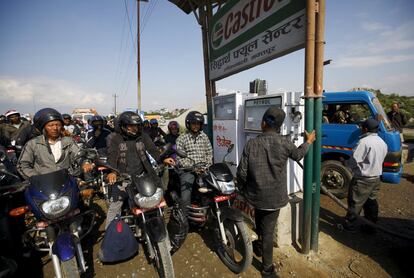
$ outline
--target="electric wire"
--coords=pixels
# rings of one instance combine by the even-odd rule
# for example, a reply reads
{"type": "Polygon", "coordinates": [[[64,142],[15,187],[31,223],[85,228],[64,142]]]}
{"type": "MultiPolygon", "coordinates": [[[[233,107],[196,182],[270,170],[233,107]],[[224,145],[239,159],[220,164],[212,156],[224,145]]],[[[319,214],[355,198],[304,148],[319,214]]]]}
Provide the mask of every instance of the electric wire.
{"type": "Polygon", "coordinates": [[[154,1],[150,3],[154,3],[153,5],[148,7],[147,12],[148,10],[148,16],[143,19],[142,30],[141,28],[140,33],[141,37],[147,24],[152,14],[155,9],[156,5],[158,4],[158,0],[154,0],[154,1]]]}
{"type": "Polygon", "coordinates": [[[114,87],[113,89],[115,93],[116,94],[118,90],[117,84],[120,78],[121,72],[121,65],[123,64],[125,55],[122,55],[122,60],[121,57],[121,53],[123,53],[124,42],[126,22],[126,14],[124,14],[122,28],[121,37],[120,46],[118,50],[117,59],[117,63],[114,76],[114,87]]]}

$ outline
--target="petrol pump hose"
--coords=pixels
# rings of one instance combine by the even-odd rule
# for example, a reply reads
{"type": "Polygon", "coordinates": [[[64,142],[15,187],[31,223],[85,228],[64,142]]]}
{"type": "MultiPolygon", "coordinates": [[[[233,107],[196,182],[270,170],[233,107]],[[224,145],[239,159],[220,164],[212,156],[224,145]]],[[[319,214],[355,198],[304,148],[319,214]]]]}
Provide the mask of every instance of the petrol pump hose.
{"type": "MultiPolygon", "coordinates": [[[[398,233],[397,233],[386,228],[382,226],[372,222],[367,219],[366,218],[359,215],[356,215],[357,219],[361,220],[364,224],[366,224],[374,228],[394,236],[397,237],[408,240],[413,241],[414,241],[414,237],[412,237],[398,233]]],[[[320,188],[322,192],[333,200],[337,204],[348,212],[352,213],[354,212],[349,211],[347,205],[346,205],[340,200],[330,192],[329,192],[327,188],[321,184],[320,188]]],[[[297,162],[299,166],[303,169],[303,165],[299,162],[297,162]]]]}

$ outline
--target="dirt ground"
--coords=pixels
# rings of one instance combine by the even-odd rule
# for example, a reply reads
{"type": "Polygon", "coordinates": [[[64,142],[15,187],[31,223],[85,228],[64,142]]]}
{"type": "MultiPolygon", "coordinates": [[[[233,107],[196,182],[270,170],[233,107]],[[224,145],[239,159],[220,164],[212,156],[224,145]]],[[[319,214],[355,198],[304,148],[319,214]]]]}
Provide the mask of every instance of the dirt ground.
{"type": "MultiPolygon", "coordinates": [[[[345,215],[345,211],[326,196],[321,196],[319,251],[308,255],[303,255],[292,246],[274,249],[274,260],[278,266],[278,274],[283,277],[412,277],[413,273],[409,266],[412,261],[411,251],[414,247],[414,161],[404,165],[404,177],[399,185],[382,184],[379,197],[380,211],[378,224],[412,239],[403,239],[380,232],[370,236],[361,232],[349,233],[340,229],[341,218],[345,215]]],[[[260,258],[255,257],[252,266],[248,268],[246,272],[236,275],[227,269],[212,250],[210,235],[202,231],[191,231],[181,249],[173,256],[173,260],[176,277],[260,277],[260,258]]],[[[147,263],[141,247],[138,255],[125,262],[112,265],[102,265],[96,258],[100,244],[99,240],[93,246],[93,250],[87,250],[85,255],[88,261],[89,270],[83,277],[158,277],[153,267],[147,263]]],[[[45,277],[54,277],[52,263],[44,256],[45,265],[43,269],[45,277]]],[[[412,158],[414,149],[410,149],[412,158]]],[[[102,233],[103,226],[99,229],[102,233]]]]}

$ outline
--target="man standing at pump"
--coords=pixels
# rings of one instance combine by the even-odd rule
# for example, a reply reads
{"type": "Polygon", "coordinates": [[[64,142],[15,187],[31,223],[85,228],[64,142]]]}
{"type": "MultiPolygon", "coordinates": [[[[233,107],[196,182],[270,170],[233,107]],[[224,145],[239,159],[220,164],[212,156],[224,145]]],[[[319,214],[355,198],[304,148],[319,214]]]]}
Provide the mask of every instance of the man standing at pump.
{"type": "Polygon", "coordinates": [[[264,113],[261,124],[262,134],[255,138],[248,141],[244,149],[237,171],[238,186],[242,191],[249,202],[255,209],[255,217],[256,229],[259,239],[253,243],[254,250],[257,256],[262,256],[262,268],[261,272],[264,277],[276,277],[275,267],[273,263],[273,234],[279,214],[280,209],[288,203],[287,184],[287,169],[286,167],[288,158],[298,161],[304,157],[308,149],[308,146],[314,142],[316,138],[315,131],[309,134],[305,130],[307,141],[298,147],[292,142],[280,134],[281,127],[285,117],[285,113],[281,108],[271,107],[264,113]]]}
{"type": "MultiPolygon", "coordinates": [[[[354,149],[352,157],[345,163],[351,170],[353,174],[353,178],[350,185],[348,195],[348,212],[345,218],[345,229],[349,231],[356,231],[356,224],[357,216],[363,208],[365,218],[376,224],[378,217],[378,208],[377,197],[381,181],[380,177],[382,173],[382,166],[388,150],[386,143],[379,137],[377,133],[379,125],[378,121],[374,119],[367,119],[362,125],[362,134],[358,143],[354,149]]],[[[363,226],[363,228],[366,232],[370,233],[375,231],[371,227],[363,226]]]]}

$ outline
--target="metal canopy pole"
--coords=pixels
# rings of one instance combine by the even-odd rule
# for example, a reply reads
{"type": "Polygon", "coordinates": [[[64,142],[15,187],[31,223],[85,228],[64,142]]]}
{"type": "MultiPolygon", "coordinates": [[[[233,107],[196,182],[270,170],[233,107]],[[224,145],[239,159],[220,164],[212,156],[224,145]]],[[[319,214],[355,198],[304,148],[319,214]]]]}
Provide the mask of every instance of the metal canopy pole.
{"type": "Polygon", "coordinates": [[[313,251],[318,252],[319,220],[320,203],[321,163],[321,138],[322,132],[321,128],[322,124],[322,105],[323,83],[324,44],[325,12],[325,0],[318,0],[318,10],[316,14],[315,61],[315,66],[314,87],[315,97],[314,118],[316,135],[316,141],[314,142],[313,173],[314,184],[312,198],[311,229],[311,241],[310,246],[313,251]]]}
{"type": "Polygon", "coordinates": [[[209,35],[208,24],[209,18],[211,17],[212,13],[211,1],[205,1],[204,4],[199,6],[199,17],[201,25],[202,33],[203,52],[204,64],[205,87],[206,91],[206,101],[207,109],[208,127],[207,134],[212,143],[212,133],[213,135],[212,126],[212,97],[215,96],[215,81],[210,81],[209,62],[209,54],[208,39],[209,35]]]}
{"type": "MultiPolygon", "coordinates": [[[[315,40],[315,0],[307,0],[306,11],[306,34],[305,57],[305,129],[311,133],[314,128],[314,84],[315,40]]],[[[311,144],[304,161],[304,188],[303,211],[302,247],[302,252],[306,254],[309,253],[310,247],[311,221],[312,190],[313,172],[312,174],[313,164],[313,147],[311,144]]]]}

